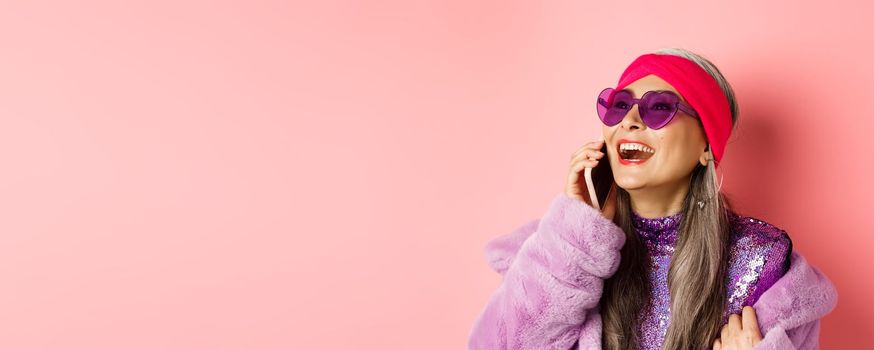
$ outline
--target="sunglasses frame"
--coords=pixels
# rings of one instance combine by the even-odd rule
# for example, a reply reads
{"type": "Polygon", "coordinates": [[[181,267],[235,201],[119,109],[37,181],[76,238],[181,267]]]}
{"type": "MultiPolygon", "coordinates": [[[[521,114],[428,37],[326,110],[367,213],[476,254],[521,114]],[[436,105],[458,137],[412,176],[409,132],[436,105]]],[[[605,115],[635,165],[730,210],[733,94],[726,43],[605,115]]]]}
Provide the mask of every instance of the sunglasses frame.
{"type": "MultiPolygon", "coordinates": [[[[647,98],[651,94],[669,94],[677,97],[677,101],[673,112],[665,120],[661,125],[649,125],[644,118],[646,114],[646,108],[642,109],[638,108],[638,112],[645,125],[652,129],[659,129],[670,123],[676,115],[678,111],[682,111],[691,116],[700,120],[696,111],[691,107],[682,102],[680,96],[673,92],[668,90],[649,90],[640,98],[631,98],[630,105],[627,110],[622,119],[611,125],[607,124],[600,112],[598,112],[599,118],[606,126],[613,126],[620,123],[631,109],[636,104],[640,107],[639,103],[647,98]]],[[[612,90],[608,96],[611,101],[617,92],[624,91],[631,94],[630,90],[624,89],[618,91],[611,87],[608,87],[601,91],[598,96],[596,104],[596,112],[601,108],[609,109],[608,102],[601,97],[607,90],[612,90]]]]}

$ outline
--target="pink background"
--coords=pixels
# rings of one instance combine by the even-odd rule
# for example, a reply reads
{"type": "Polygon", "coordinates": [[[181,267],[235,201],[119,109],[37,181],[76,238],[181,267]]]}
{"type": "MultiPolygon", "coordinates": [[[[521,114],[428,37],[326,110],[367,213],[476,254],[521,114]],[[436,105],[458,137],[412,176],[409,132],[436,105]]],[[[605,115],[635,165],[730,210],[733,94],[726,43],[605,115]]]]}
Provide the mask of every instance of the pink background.
{"type": "Polygon", "coordinates": [[[872,267],[864,257],[871,255],[872,177],[869,139],[873,125],[870,105],[872,8],[862,2],[832,1],[626,2],[386,1],[311,1],[307,4],[239,1],[4,1],[0,10],[0,187],[0,349],[302,349],[354,347],[368,349],[463,349],[473,323],[500,281],[481,255],[485,242],[545,213],[550,199],[563,189],[570,153],[601,133],[593,105],[596,92],[614,82],[635,56],[666,46],[685,47],[711,58],[734,85],[742,110],[739,132],[732,136],[724,161],[724,187],[744,212],[787,229],[797,249],[831,278],[841,294],[837,309],[823,321],[822,346],[830,350],[868,343],[874,327],[872,267]]]}

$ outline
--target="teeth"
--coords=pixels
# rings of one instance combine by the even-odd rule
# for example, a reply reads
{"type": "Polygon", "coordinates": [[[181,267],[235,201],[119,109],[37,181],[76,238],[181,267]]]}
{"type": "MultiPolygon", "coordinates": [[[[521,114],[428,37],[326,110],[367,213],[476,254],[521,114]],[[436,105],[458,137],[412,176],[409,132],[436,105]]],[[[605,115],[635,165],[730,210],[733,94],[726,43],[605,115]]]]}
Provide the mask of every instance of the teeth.
{"type": "Polygon", "coordinates": [[[620,150],[633,150],[642,151],[650,153],[654,153],[654,150],[649,147],[640,144],[634,143],[623,143],[619,145],[620,150]]]}

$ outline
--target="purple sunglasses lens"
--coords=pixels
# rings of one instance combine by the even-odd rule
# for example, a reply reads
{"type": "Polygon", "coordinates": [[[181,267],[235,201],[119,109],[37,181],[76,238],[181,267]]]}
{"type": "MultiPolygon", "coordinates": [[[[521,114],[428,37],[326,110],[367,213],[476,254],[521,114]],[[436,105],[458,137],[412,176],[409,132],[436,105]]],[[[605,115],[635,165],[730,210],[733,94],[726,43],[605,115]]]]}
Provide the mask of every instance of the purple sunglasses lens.
{"type": "Polygon", "coordinates": [[[607,88],[600,93],[597,103],[597,109],[599,117],[605,125],[612,126],[618,124],[623,118],[628,109],[620,108],[625,105],[616,100],[621,100],[626,103],[628,99],[623,96],[623,90],[615,93],[615,90],[611,88],[607,88]]]}
{"type": "Polygon", "coordinates": [[[659,129],[668,123],[676,113],[679,100],[677,95],[669,92],[659,92],[651,91],[646,93],[643,97],[639,108],[642,109],[641,118],[648,127],[655,129],[659,129]]]}
{"type": "MultiPolygon", "coordinates": [[[[678,96],[669,92],[663,92],[649,91],[640,99],[638,108],[641,118],[646,125],[653,129],[659,129],[668,123],[676,113],[679,100],[678,96]]],[[[635,102],[633,97],[630,92],[624,90],[616,91],[611,88],[606,88],[599,95],[597,103],[597,110],[599,117],[605,125],[612,126],[617,124],[622,121],[635,102]]]]}
{"type": "Polygon", "coordinates": [[[606,119],[607,111],[613,103],[612,99],[613,97],[613,88],[607,88],[603,90],[598,95],[598,101],[595,105],[598,111],[598,118],[601,118],[601,121],[609,126],[615,125],[617,123],[612,123],[606,119]]]}

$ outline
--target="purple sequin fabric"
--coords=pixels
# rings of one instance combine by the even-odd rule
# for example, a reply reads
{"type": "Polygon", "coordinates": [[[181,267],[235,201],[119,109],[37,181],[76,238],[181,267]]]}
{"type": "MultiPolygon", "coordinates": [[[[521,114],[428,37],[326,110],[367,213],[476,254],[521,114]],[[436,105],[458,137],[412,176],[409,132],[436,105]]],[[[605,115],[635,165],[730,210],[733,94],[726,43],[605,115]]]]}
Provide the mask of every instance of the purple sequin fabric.
{"type": "MultiPolygon", "coordinates": [[[[731,215],[733,229],[730,238],[729,265],[727,280],[727,302],[722,324],[726,324],[729,314],[740,313],[744,305],[753,305],[760,295],[780,278],[788,270],[788,261],[791,250],[791,241],[783,230],[756,218],[731,215]]],[[[661,349],[670,320],[670,299],[667,281],[667,273],[678,236],[679,227],[683,217],[683,212],[668,216],[656,218],[645,218],[632,211],[634,228],[646,246],[651,261],[650,268],[650,279],[652,295],[650,306],[641,313],[638,333],[640,341],[639,349],[661,349]]]]}

